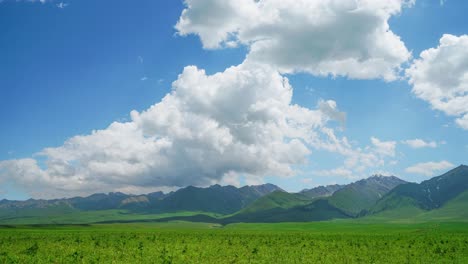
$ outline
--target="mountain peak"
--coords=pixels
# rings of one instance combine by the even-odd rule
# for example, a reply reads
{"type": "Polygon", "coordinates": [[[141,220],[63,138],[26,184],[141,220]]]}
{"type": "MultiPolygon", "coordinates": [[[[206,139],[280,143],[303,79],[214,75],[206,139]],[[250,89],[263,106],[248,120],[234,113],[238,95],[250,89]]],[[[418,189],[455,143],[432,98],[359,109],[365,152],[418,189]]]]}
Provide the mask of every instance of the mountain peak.
{"type": "Polygon", "coordinates": [[[262,194],[263,195],[276,191],[286,192],[283,189],[275,185],[270,183],[265,183],[267,184],[255,185],[245,186],[241,188],[243,188],[252,189],[262,194]]]}
{"type": "Polygon", "coordinates": [[[398,182],[403,183],[407,182],[395,176],[385,176],[380,174],[376,174],[366,179],[364,179],[357,182],[377,182],[381,183],[392,182],[398,182]]]}
{"type": "Polygon", "coordinates": [[[424,181],[419,184],[415,183],[401,185],[396,188],[384,199],[380,203],[375,205],[372,211],[376,213],[386,210],[392,210],[400,206],[400,203],[404,203],[426,210],[431,210],[439,208],[462,193],[468,190],[468,166],[465,165],[461,165],[439,176],[424,181]]]}
{"type": "Polygon", "coordinates": [[[305,195],[309,197],[310,198],[323,197],[327,197],[332,195],[337,191],[345,187],[345,185],[341,185],[335,184],[334,185],[320,186],[315,187],[315,188],[301,190],[300,193],[305,195]]]}
{"type": "Polygon", "coordinates": [[[464,174],[468,173],[468,166],[462,164],[462,165],[459,166],[443,174],[442,175],[429,180],[424,181],[423,183],[426,182],[428,182],[434,179],[438,179],[437,180],[450,178],[460,174],[466,175],[464,174]]]}
{"type": "Polygon", "coordinates": [[[390,176],[379,174],[375,174],[371,176],[366,179],[381,179],[392,178],[396,178],[395,176],[391,175],[390,176]]]}

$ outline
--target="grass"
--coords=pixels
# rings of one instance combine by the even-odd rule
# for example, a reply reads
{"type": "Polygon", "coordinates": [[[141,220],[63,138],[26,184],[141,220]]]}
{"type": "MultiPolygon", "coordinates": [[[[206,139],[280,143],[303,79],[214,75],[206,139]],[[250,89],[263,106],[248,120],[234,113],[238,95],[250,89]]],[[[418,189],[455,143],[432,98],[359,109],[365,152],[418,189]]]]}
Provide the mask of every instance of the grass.
{"type": "Polygon", "coordinates": [[[394,209],[389,210],[362,218],[355,221],[370,222],[404,223],[414,223],[437,222],[468,222],[468,211],[466,207],[468,203],[468,192],[463,192],[440,208],[431,210],[430,211],[424,210],[412,204],[411,200],[400,199],[401,203],[399,206],[394,209]]]}
{"type": "Polygon", "coordinates": [[[444,205],[442,208],[430,211],[423,215],[416,217],[419,219],[437,221],[457,220],[459,221],[468,219],[468,212],[467,208],[468,200],[468,192],[464,192],[444,205]]]}
{"type": "Polygon", "coordinates": [[[214,217],[219,216],[213,213],[197,212],[181,212],[173,213],[151,214],[134,213],[126,210],[101,210],[99,211],[72,211],[67,213],[44,215],[35,214],[27,215],[19,215],[16,217],[0,217],[0,224],[8,225],[9,224],[21,225],[44,224],[86,224],[104,222],[135,221],[141,221],[154,220],[171,217],[182,216],[191,216],[201,214],[208,215],[214,217]]]}
{"type": "Polygon", "coordinates": [[[0,263],[195,263],[468,263],[468,223],[441,223],[393,224],[376,223],[372,224],[345,220],[335,221],[306,223],[252,224],[233,224],[225,226],[214,224],[182,222],[134,224],[104,224],[81,226],[74,225],[64,226],[12,226],[0,228],[0,263]]]}
{"type": "Polygon", "coordinates": [[[255,201],[247,207],[242,210],[238,212],[238,214],[249,213],[253,213],[261,211],[267,211],[271,209],[277,208],[281,208],[286,209],[311,203],[314,200],[302,194],[293,193],[289,193],[281,191],[276,191],[274,192],[262,197],[255,201]]]}

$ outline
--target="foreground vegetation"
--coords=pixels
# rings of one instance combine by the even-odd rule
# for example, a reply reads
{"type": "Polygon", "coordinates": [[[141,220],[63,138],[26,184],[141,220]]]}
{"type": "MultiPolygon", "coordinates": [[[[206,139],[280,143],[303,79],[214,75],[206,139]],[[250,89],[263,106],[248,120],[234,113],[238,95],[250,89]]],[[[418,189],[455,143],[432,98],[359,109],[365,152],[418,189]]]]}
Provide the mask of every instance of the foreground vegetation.
{"type": "Polygon", "coordinates": [[[468,227],[467,223],[419,224],[373,224],[344,221],[332,222],[263,224],[234,224],[223,227],[215,224],[191,223],[179,222],[175,223],[71,226],[5,226],[0,229],[0,263],[468,263],[468,227]]]}

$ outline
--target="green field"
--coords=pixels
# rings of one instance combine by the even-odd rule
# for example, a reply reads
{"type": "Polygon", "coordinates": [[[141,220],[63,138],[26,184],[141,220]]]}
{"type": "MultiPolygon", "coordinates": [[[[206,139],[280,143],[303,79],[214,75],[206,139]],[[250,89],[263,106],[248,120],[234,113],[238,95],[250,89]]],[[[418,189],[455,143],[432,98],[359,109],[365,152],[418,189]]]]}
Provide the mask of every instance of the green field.
{"type": "Polygon", "coordinates": [[[464,223],[383,224],[371,224],[342,220],[329,222],[262,224],[233,224],[225,226],[214,224],[180,222],[137,224],[120,224],[69,226],[4,226],[0,228],[0,263],[468,263],[468,224],[464,223]]]}
{"type": "Polygon", "coordinates": [[[219,218],[218,214],[203,212],[186,212],[149,214],[134,213],[127,210],[111,210],[89,211],[75,211],[67,213],[60,212],[56,214],[50,212],[50,210],[40,209],[33,210],[25,210],[19,214],[9,216],[0,212],[0,225],[23,225],[46,224],[88,224],[104,222],[135,221],[151,221],[169,217],[186,217],[201,214],[219,218]]]}

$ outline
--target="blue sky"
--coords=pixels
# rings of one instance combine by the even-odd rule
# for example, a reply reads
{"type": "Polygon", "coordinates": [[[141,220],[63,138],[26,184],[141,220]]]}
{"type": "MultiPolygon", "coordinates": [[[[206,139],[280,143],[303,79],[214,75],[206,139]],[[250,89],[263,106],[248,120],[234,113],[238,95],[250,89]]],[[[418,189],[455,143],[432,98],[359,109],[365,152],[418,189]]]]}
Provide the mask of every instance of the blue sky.
{"type": "MultiPolygon", "coordinates": [[[[329,72],[325,76],[313,72],[321,69],[315,66],[312,71],[295,65],[290,73],[278,66],[279,74],[287,77],[293,89],[292,103],[311,110],[319,108],[320,102],[335,102],[330,107],[334,112],[347,113],[344,125],[330,116],[322,126],[331,128],[339,139],[344,137],[350,142],[349,153],[372,153],[378,165],[345,165],[352,155],[319,147],[302,136],[298,138],[309,151],[296,159],[265,157],[267,161],[278,162],[281,168],[239,163],[239,166],[202,161],[206,166],[187,158],[176,159],[173,155],[168,162],[168,176],[151,176],[159,168],[151,162],[150,169],[136,172],[132,166],[129,178],[115,177],[107,173],[97,175],[84,168],[82,157],[68,148],[63,149],[64,142],[78,135],[85,136],[96,130],[106,130],[112,122],[138,123],[129,113],[134,109],[143,117],[143,112],[161,101],[173,88],[172,82],[184,78],[184,67],[194,65],[208,76],[219,73],[232,66],[243,65],[246,57],[255,58],[253,41],[239,34],[236,47],[229,49],[227,39],[218,39],[218,47],[208,47],[210,39],[202,34],[224,29],[202,20],[210,15],[210,5],[200,4],[201,19],[189,12],[187,16],[192,24],[175,28],[184,8],[191,9],[181,1],[158,1],[82,0],[34,2],[4,0],[0,5],[0,119],[3,125],[0,131],[0,176],[4,187],[0,189],[0,198],[17,199],[64,196],[68,194],[85,195],[98,190],[111,191],[143,192],[160,189],[169,190],[190,184],[205,186],[209,183],[235,184],[274,183],[292,191],[323,184],[346,183],[375,173],[394,174],[409,181],[420,181],[442,173],[458,165],[467,163],[468,145],[467,129],[460,122],[468,111],[468,105],[462,105],[454,110],[440,106],[415,91],[417,85],[437,83],[427,76],[412,83],[407,80],[418,74],[405,76],[404,69],[410,68],[424,50],[438,47],[443,34],[451,34],[460,41],[451,46],[467,44],[461,38],[468,33],[467,3],[460,1],[417,0],[414,5],[403,6],[401,12],[393,13],[388,21],[391,31],[400,38],[413,57],[397,63],[403,69],[393,81],[380,76],[356,76],[350,71],[329,72]],[[74,168],[74,173],[60,173],[50,170],[65,154],[75,157],[60,161],[74,168]],[[37,167],[19,162],[26,159],[37,162],[37,167]],[[192,168],[176,173],[171,173],[181,166],[192,168]],[[61,148],[50,155],[46,148],[61,148]],[[28,173],[35,175],[28,181],[28,173]]],[[[153,135],[146,135],[148,125],[143,124],[144,139],[173,138],[159,130],[153,135]]],[[[455,94],[463,101],[467,93],[466,82],[461,81],[458,92],[446,96],[453,98],[455,94]]],[[[468,67],[460,66],[450,72],[468,74],[468,67]]],[[[145,159],[167,159],[158,151],[156,156],[148,155],[145,159]]],[[[426,59],[428,67],[440,61],[426,59]]],[[[292,136],[285,133],[281,139],[288,142],[292,136]]],[[[81,151],[95,151],[81,146],[75,147],[81,151]]],[[[239,24],[246,32],[252,28],[239,24]]],[[[191,0],[193,9],[197,6],[197,1],[191,0]]]]}

